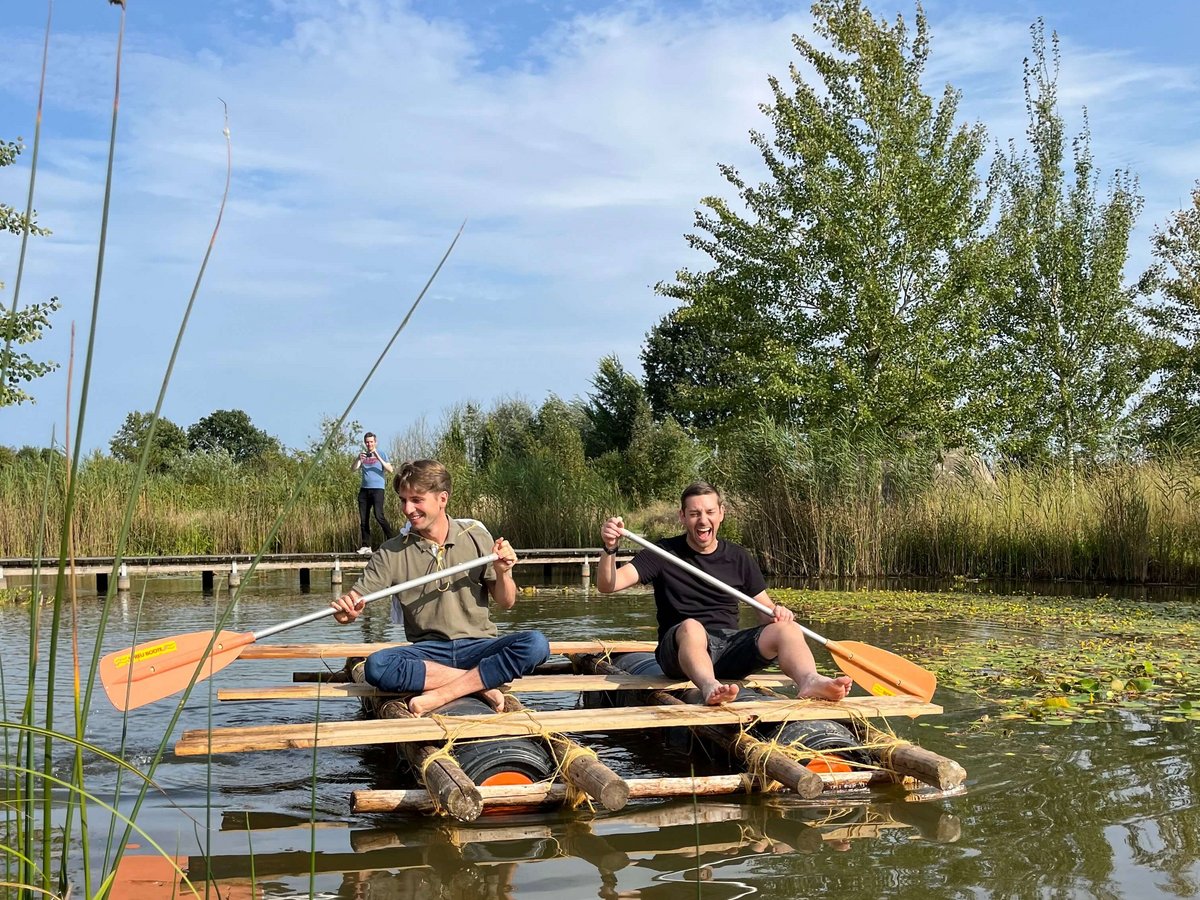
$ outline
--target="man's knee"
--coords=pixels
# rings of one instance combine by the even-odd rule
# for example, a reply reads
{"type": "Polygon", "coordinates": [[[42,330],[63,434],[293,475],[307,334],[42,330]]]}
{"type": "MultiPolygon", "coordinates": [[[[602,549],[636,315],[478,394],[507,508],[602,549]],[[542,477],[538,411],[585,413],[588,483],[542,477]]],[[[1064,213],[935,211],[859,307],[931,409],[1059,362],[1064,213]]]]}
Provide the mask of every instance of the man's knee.
{"type": "Polygon", "coordinates": [[[707,646],[708,640],[708,634],[702,623],[695,619],[686,619],[678,625],[676,635],[676,642],[686,641],[703,641],[707,646]]]}
{"type": "Polygon", "coordinates": [[[385,650],[369,655],[364,663],[364,677],[368,683],[382,689],[399,692],[418,692],[424,690],[425,676],[424,661],[406,654],[385,650]]]}
{"type": "Polygon", "coordinates": [[[522,655],[533,667],[546,661],[550,654],[549,642],[546,636],[540,631],[521,632],[521,639],[519,643],[522,655]]]}

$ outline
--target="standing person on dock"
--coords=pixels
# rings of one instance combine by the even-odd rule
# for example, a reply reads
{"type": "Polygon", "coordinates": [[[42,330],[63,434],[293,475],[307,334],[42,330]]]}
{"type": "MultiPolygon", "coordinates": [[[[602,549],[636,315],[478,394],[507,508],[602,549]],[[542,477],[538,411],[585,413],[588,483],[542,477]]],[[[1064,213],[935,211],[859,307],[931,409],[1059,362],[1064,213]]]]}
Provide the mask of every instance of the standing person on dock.
{"type": "Polygon", "coordinates": [[[349,592],[333,601],[336,620],[344,624],[355,620],[363,608],[361,596],[495,553],[499,558],[492,563],[392,597],[392,621],[402,621],[411,646],[383,649],[366,658],[365,680],[382,690],[417,694],[408,701],[410,712],[420,716],[466,694],[480,694],[498,712],[505,704],[498,686],[531,672],[549,656],[549,642],[540,631],[522,631],[499,637],[488,612],[489,598],[506,611],[514,606],[518,593],[511,573],[517,557],[507,539],[494,539],[479,521],[448,517],[446,510],[451,490],[451,476],[440,462],[421,459],[402,465],[393,482],[411,529],[385,542],[369,561],[361,577],[349,592]]]}
{"type": "Polygon", "coordinates": [[[361,486],[358,493],[358,505],[360,524],[360,540],[359,555],[369,556],[371,552],[370,516],[373,509],[375,519],[383,531],[385,542],[393,537],[393,531],[385,516],[386,474],[393,474],[394,468],[377,448],[377,439],[375,433],[367,432],[363,437],[364,449],[357,457],[352,465],[352,470],[361,470],[361,486]]]}
{"type": "Polygon", "coordinates": [[[769,599],[764,578],[754,558],[743,547],[716,537],[725,512],[721,493],[707,482],[695,482],[682,492],[679,517],[686,533],[657,542],[663,549],[774,610],[772,617],[759,613],[759,626],[738,630],[738,601],[647,550],[640,551],[627,565],[617,568],[615,558],[624,525],[622,517],[608,518],[601,530],[604,551],[598,568],[597,587],[602,594],[620,591],[638,583],[653,584],[658,624],[657,662],[667,676],[690,679],[700,690],[709,706],[730,702],[738,696],[738,686],[726,680],[743,678],[777,660],[783,673],[795,682],[799,696],[838,701],[846,696],[852,683],[849,677],[828,678],[817,673],[813,657],[791,610],[769,599]]]}

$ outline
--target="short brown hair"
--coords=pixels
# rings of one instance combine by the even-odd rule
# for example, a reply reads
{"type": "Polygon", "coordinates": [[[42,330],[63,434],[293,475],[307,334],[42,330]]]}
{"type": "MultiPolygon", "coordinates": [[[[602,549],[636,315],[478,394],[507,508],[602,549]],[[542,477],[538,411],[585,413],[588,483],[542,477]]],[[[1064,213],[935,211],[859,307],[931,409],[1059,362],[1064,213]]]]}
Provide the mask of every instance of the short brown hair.
{"type": "Polygon", "coordinates": [[[450,494],[451,488],[451,475],[444,465],[434,460],[422,459],[405,462],[396,473],[393,481],[394,489],[398,493],[405,487],[424,493],[436,493],[444,491],[450,494]]]}
{"type": "Polygon", "coordinates": [[[685,488],[681,495],[680,504],[680,510],[684,509],[687,499],[694,496],[715,495],[719,505],[723,505],[723,497],[720,491],[716,487],[705,481],[696,481],[685,488]]]}

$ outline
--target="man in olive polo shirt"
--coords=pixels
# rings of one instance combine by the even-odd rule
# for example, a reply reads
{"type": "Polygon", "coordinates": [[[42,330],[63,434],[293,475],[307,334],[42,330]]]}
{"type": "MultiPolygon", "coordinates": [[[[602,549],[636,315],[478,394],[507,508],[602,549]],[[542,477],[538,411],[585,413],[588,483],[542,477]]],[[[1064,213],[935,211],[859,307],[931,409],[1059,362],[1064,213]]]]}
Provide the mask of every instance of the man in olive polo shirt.
{"type": "Polygon", "coordinates": [[[482,524],[472,519],[454,519],[445,513],[451,490],[451,476],[442,464],[431,459],[406,462],[395,475],[394,486],[411,527],[408,532],[386,540],[368,562],[363,573],[351,590],[334,601],[335,619],[344,624],[355,620],[365,606],[361,599],[364,595],[494,553],[500,557],[493,563],[392,596],[392,621],[402,621],[411,646],[381,650],[367,657],[364,673],[367,681],[383,690],[416,694],[407,703],[414,715],[423,715],[455,699],[473,693],[481,694],[498,712],[504,708],[499,686],[531,671],[549,656],[549,643],[540,631],[523,631],[499,637],[488,612],[489,598],[504,610],[512,609],[518,595],[511,571],[517,556],[506,539],[494,540],[482,524]]]}

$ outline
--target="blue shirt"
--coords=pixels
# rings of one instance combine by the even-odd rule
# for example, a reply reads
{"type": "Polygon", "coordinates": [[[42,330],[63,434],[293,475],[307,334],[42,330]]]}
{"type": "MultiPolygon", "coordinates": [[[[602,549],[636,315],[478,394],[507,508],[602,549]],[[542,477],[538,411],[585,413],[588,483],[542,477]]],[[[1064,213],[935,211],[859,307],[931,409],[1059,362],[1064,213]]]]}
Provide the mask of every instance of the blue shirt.
{"type": "Polygon", "coordinates": [[[386,489],[386,475],[382,464],[386,459],[379,450],[375,450],[373,458],[362,462],[361,467],[362,482],[360,486],[364,489],[386,489]]]}

